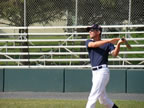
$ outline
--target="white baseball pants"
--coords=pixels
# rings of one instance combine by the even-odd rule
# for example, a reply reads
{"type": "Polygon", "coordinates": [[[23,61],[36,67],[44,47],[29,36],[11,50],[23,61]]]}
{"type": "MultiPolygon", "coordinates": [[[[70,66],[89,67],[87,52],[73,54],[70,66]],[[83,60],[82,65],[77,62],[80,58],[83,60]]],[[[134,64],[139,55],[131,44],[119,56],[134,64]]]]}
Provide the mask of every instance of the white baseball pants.
{"type": "Polygon", "coordinates": [[[109,70],[106,66],[105,68],[103,68],[96,70],[92,71],[92,77],[93,75],[92,80],[92,86],[91,91],[89,95],[88,100],[86,107],[87,108],[95,108],[96,104],[96,101],[99,100],[100,104],[102,104],[107,108],[113,108],[111,107],[115,104],[107,97],[106,90],[105,90],[107,83],[108,85],[110,74],[109,70]]]}

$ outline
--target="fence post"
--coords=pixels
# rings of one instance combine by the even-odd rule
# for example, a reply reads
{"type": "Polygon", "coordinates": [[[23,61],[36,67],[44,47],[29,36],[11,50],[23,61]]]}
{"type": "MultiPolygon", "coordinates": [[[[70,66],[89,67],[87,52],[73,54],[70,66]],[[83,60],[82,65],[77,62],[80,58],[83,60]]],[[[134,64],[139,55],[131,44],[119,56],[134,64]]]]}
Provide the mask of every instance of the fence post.
{"type": "Polygon", "coordinates": [[[27,19],[26,15],[26,11],[27,13],[26,8],[26,0],[24,0],[24,27],[28,26],[27,25],[27,21],[26,23],[27,20],[26,17],[27,19]]]}
{"type": "Polygon", "coordinates": [[[131,0],[129,0],[129,13],[128,24],[131,24],[131,4],[132,6],[131,0]]]}
{"type": "Polygon", "coordinates": [[[75,26],[77,26],[77,22],[78,10],[78,0],[74,1],[76,2],[75,5],[76,5],[75,8],[75,26]]]}

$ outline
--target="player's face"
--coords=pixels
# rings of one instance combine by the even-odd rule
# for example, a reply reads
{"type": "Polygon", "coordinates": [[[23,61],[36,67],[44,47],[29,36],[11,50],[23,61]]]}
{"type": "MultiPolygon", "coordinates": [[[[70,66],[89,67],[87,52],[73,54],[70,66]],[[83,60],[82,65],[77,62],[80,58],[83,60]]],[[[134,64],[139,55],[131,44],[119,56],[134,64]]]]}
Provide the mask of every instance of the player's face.
{"type": "Polygon", "coordinates": [[[100,34],[100,31],[98,30],[93,30],[93,29],[89,31],[90,35],[91,40],[92,39],[97,38],[99,38],[100,34]]]}

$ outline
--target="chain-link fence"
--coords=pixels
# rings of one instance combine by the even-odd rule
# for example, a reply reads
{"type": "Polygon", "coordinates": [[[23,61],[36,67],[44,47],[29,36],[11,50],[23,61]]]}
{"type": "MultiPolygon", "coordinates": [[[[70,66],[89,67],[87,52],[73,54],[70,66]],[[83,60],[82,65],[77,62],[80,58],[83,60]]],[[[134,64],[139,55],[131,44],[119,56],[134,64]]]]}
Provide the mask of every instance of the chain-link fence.
{"type": "Polygon", "coordinates": [[[97,23],[102,25],[131,24],[144,24],[144,4],[143,0],[1,0],[0,3],[0,25],[4,26],[8,25],[9,26],[45,26],[43,25],[51,26],[55,25],[56,26],[65,26],[70,25],[68,26],[77,25],[90,25],[94,23],[97,23]]]}
{"type": "Polygon", "coordinates": [[[102,25],[103,29],[103,33],[102,38],[111,38],[118,37],[120,38],[124,35],[129,40],[133,47],[132,51],[127,51],[125,45],[120,46],[122,47],[119,58],[110,58],[110,62],[111,67],[144,67],[144,53],[143,49],[144,31],[144,4],[143,0],[0,0],[0,64],[0,68],[8,67],[12,66],[13,67],[28,66],[26,67],[39,66],[50,67],[63,66],[63,67],[67,66],[72,67],[72,66],[79,67],[89,67],[89,63],[88,54],[85,46],[85,42],[88,37],[88,32],[84,30],[86,27],[95,23],[102,25]]]}

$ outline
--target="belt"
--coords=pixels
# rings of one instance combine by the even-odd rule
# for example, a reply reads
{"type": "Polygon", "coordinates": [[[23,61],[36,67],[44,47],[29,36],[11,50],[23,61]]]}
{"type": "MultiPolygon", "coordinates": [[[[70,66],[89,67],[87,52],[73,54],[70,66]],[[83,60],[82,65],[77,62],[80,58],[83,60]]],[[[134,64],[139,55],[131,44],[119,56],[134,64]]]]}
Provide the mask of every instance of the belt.
{"type": "Polygon", "coordinates": [[[92,67],[93,72],[95,70],[97,70],[102,68],[106,68],[108,66],[105,64],[103,65],[92,67]]]}

